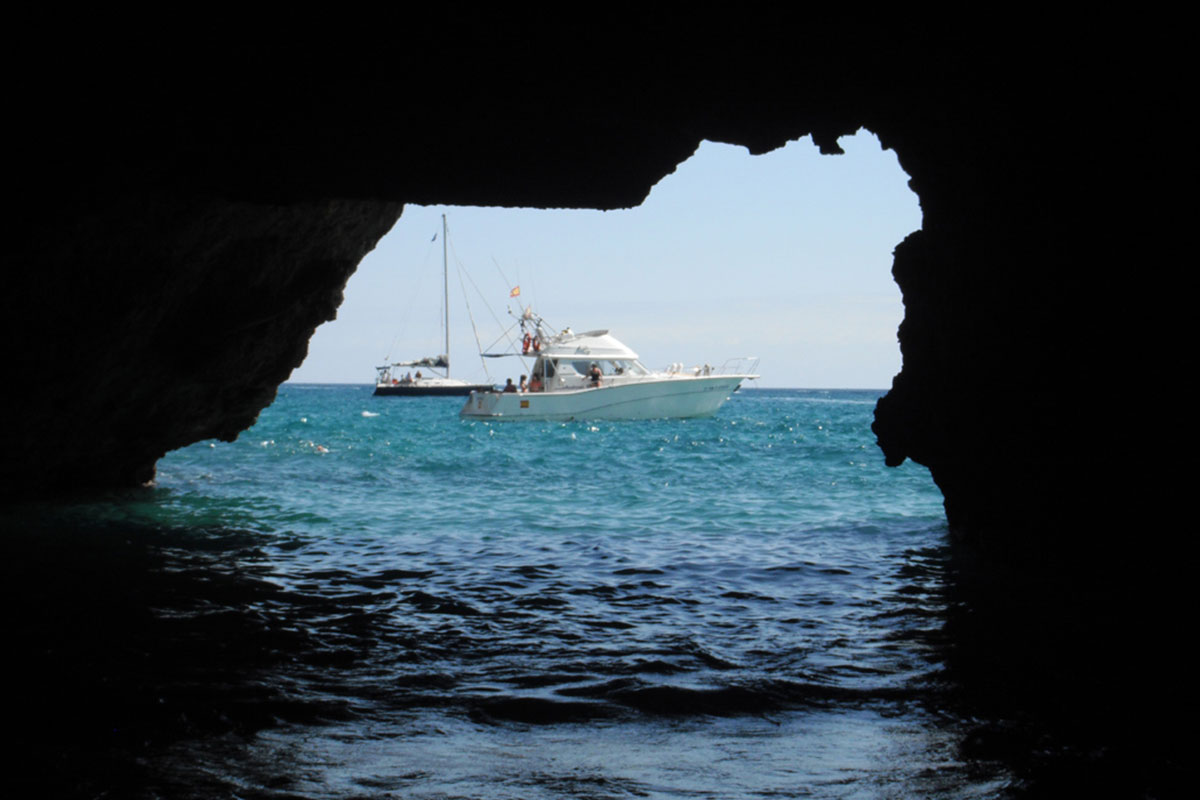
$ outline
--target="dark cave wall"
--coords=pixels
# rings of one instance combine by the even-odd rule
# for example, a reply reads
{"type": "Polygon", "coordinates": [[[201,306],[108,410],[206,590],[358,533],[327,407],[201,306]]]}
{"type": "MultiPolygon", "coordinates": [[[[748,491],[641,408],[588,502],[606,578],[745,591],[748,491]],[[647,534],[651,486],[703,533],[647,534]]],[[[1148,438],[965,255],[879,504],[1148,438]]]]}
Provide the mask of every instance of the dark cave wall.
{"type": "Polygon", "coordinates": [[[1024,40],[1022,70],[1013,69],[1010,43],[995,47],[934,29],[926,21],[873,19],[784,25],[778,18],[695,20],[684,30],[672,17],[563,23],[548,37],[526,19],[474,17],[455,26],[455,36],[401,48],[280,38],[193,49],[171,41],[151,48],[83,47],[18,90],[17,254],[5,322],[13,375],[26,390],[8,395],[12,419],[28,420],[6,450],[1,480],[7,494],[130,485],[152,477],[154,461],[169,449],[209,437],[230,438],[249,425],[302,357],[314,327],[334,315],[347,276],[408,203],[614,208],[634,205],[705,138],[741,144],[758,153],[809,134],[824,152],[837,153],[836,138],[865,126],[896,151],[923,206],[924,226],[897,247],[894,271],[907,309],[899,334],[905,367],[877,409],[875,429],[888,464],[911,458],[932,468],[955,527],[981,530],[1045,519],[1079,501],[1045,457],[1047,441],[1087,441],[1065,426],[1078,360],[1060,358],[1080,316],[1075,270],[1090,230],[1073,224],[1089,190],[1075,182],[1088,158],[1045,149],[1042,132],[1066,127],[1079,112],[1061,98],[1080,98],[1078,65],[1047,47],[1048,33],[1024,40]]]}
{"type": "Polygon", "coordinates": [[[10,356],[9,366],[20,379],[9,398],[23,423],[9,431],[10,458],[4,459],[0,481],[11,491],[39,494],[137,485],[153,479],[155,461],[169,450],[207,438],[234,439],[274,397],[275,389],[306,356],[307,342],[318,324],[335,317],[346,279],[401,212],[399,203],[335,200],[272,204],[233,201],[149,190],[144,195],[105,195],[83,208],[23,259],[24,268],[9,285],[21,304],[5,317],[7,341],[23,343],[10,356]]]}

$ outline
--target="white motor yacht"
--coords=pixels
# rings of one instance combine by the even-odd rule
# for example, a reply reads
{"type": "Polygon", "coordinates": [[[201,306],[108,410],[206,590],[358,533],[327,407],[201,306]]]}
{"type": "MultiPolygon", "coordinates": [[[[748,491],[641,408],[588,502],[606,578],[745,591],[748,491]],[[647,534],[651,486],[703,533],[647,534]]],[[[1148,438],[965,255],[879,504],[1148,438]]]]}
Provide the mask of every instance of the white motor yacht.
{"type": "Polygon", "coordinates": [[[542,321],[526,309],[521,319],[523,352],[502,355],[521,355],[535,358],[527,391],[472,391],[459,414],[463,417],[503,420],[611,420],[704,417],[713,415],[744,381],[759,377],[752,373],[758,362],[753,358],[734,359],[717,368],[706,364],[688,368],[679,363],[660,371],[650,370],[639,361],[636,353],[605,330],[575,333],[568,328],[550,335],[542,321]]]}

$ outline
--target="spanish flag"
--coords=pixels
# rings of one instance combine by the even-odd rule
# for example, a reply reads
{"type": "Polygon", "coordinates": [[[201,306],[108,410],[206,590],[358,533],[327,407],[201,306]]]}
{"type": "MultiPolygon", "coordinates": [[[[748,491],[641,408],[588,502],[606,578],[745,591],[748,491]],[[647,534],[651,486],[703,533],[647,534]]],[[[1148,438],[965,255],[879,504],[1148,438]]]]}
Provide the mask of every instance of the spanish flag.
{"type": "Polygon", "coordinates": [[[520,289],[519,285],[514,287],[513,287],[509,294],[510,298],[512,297],[516,297],[520,295],[520,289]]]}

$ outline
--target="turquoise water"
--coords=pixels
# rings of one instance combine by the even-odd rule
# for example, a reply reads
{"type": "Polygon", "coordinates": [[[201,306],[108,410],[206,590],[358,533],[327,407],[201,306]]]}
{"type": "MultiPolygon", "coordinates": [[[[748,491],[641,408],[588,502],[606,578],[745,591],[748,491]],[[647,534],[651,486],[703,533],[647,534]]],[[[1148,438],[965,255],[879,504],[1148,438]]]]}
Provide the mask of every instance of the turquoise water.
{"type": "Polygon", "coordinates": [[[86,705],[114,731],[63,754],[103,753],[107,763],[134,763],[122,784],[136,796],[347,797],[974,797],[991,795],[1008,777],[959,759],[962,724],[942,703],[942,574],[946,533],[940,495],[923,467],[885,468],[869,428],[877,391],[742,390],[712,419],[607,423],[490,423],[459,420],[460,399],[373,398],[369,387],[285,385],[255,426],[233,443],[198,443],[161,460],[156,488],[59,507],[48,538],[88,536],[89,558],[116,565],[113,581],[138,588],[135,606],[151,610],[140,625],[105,644],[123,702],[89,696],[86,705]],[[157,699],[135,713],[126,702],[147,692],[157,699]]]}
{"type": "Polygon", "coordinates": [[[879,392],[743,390],[714,419],[631,422],[514,424],[461,421],[456,414],[462,402],[451,398],[374,398],[367,387],[284,385],[275,403],[235,443],[202,443],[170,454],[160,462],[154,511],[196,524],[246,524],[259,529],[325,536],[331,527],[385,536],[455,535],[484,524],[492,536],[567,529],[621,539],[668,535],[773,536],[799,529],[850,524],[885,529],[942,524],[941,498],[924,468],[909,464],[897,470],[884,467],[868,425],[879,392]],[[226,513],[251,512],[251,519],[227,518],[226,513]]]}

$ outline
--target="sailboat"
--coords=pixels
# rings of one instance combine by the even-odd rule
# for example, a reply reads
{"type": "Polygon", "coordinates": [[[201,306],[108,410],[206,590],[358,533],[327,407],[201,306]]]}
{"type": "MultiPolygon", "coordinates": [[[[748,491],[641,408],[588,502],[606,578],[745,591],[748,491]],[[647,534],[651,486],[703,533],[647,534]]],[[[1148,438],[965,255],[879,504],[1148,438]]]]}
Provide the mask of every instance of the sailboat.
{"type": "Polygon", "coordinates": [[[443,261],[443,318],[445,326],[445,349],[443,354],[407,361],[400,361],[376,367],[377,374],[374,394],[388,396],[426,397],[431,396],[466,396],[475,391],[482,392],[491,391],[494,387],[490,384],[474,384],[450,377],[450,339],[448,285],[447,225],[445,213],[442,217],[443,261]],[[401,376],[399,370],[406,368],[410,370],[401,376]]]}

